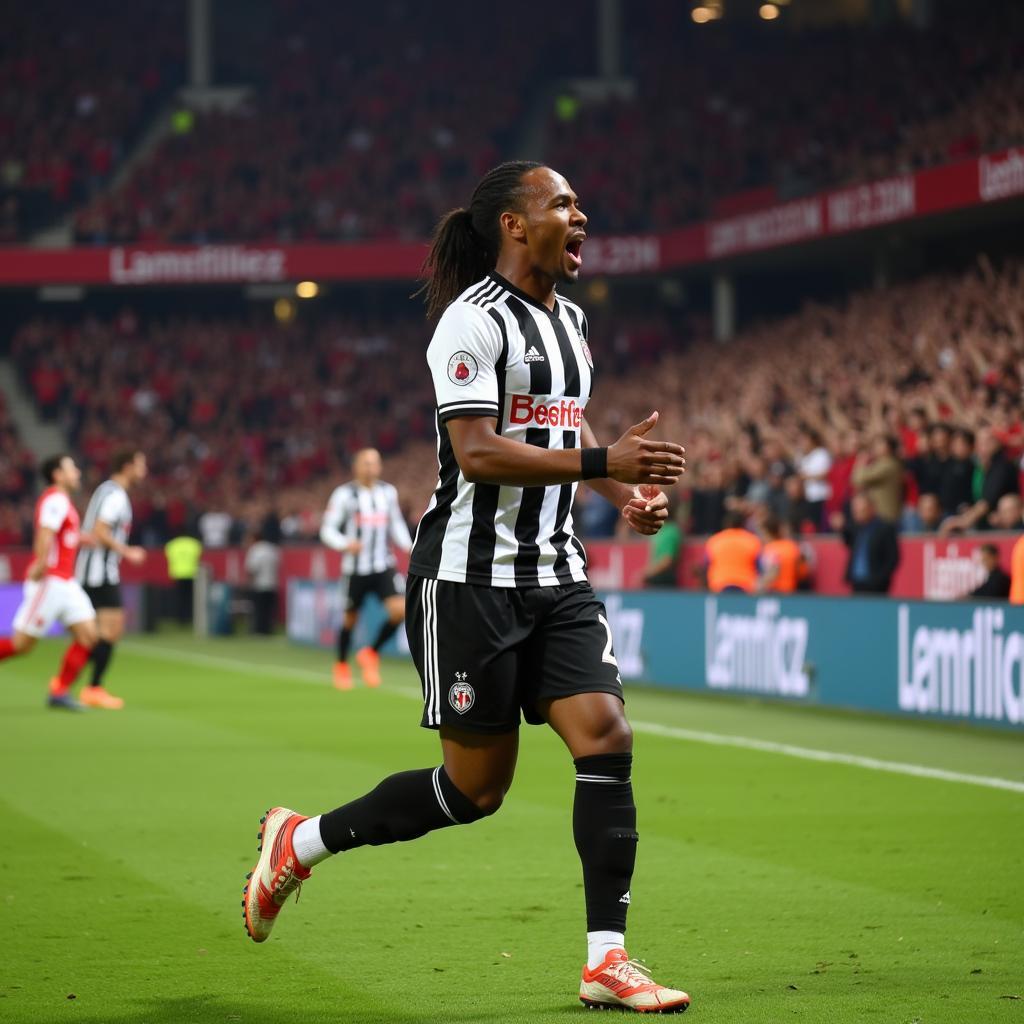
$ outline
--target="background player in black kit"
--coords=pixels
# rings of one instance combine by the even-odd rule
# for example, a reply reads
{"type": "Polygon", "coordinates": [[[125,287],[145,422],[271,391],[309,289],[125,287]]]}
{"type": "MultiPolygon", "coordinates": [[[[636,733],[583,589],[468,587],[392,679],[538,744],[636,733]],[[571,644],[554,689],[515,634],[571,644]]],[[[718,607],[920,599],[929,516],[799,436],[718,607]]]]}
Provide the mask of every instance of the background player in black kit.
{"type": "Polygon", "coordinates": [[[320,861],[339,851],[412,839],[453,824],[466,824],[496,812],[511,784],[517,759],[520,718],[549,724],[567,745],[577,768],[572,830],[583,867],[589,957],[579,987],[586,1005],[658,1012],[686,1010],[688,994],[659,985],[624,950],[624,932],[638,837],[631,781],[632,734],[624,714],[621,682],[603,607],[585,581],[583,549],[572,533],[570,507],[576,483],[583,480],[614,503],[637,533],[655,534],[668,514],[659,485],[673,485],[684,470],[683,448],[646,437],[658,420],[656,411],[608,448],[600,448],[583,417],[593,378],[583,312],[556,294],[555,284],[578,279],[586,218],[565,178],[543,165],[516,161],[493,169],[478,183],[469,208],[451,211],[438,228],[429,258],[428,312],[441,317],[428,351],[438,405],[439,483],[420,525],[410,560],[408,636],[424,690],[423,725],[440,730],[443,765],[392,775],[368,794],[330,812],[310,819],[278,806],[262,820],[261,856],[244,890],[245,927],[256,942],[266,940],[283,903],[320,861]]]}

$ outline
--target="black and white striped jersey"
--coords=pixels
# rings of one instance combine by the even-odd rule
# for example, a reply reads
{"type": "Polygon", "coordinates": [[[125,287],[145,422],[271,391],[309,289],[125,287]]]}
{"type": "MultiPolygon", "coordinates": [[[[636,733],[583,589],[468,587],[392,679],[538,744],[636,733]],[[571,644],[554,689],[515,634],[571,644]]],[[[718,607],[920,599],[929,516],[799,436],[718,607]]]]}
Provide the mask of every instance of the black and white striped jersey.
{"type": "MultiPolygon", "coordinates": [[[[127,545],[132,523],[132,507],[126,490],[112,479],[108,479],[98,487],[91,497],[82,524],[82,532],[92,534],[98,522],[102,522],[109,527],[114,540],[127,545]]],[[[95,587],[120,583],[120,556],[113,550],[98,543],[93,546],[81,547],[76,562],[76,577],[84,587],[95,587]]]]}
{"type": "Polygon", "coordinates": [[[553,312],[493,272],[454,300],[442,315],[426,353],[436,392],[439,480],[427,510],[419,524],[411,558],[410,573],[427,578],[499,587],[551,586],[586,581],[584,547],[574,535],[571,511],[576,485],[521,487],[469,483],[459,471],[446,424],[459,415],[495,417],[500,434],[517,441],[547,449],[580,448],[584,410],[592,392],[593,364],[587,341],[587,322],[581,308],[557,295],[553,312]]]}
{"type": "Polygon", "coordinates": [[[400,507],[396,487],[381,480],[368,489],[352,481],[338,487],[332,492],[322,521],[320,536],[322,542],[335,550],[342,550],[355,541],[361,544],[361,550],[355,555],[347,553],[342,558],[342,571],[345,576],[374,574],[394,570],[395,564],[392,544],[408,552],[411,547],[411,538],[400,507]]]}

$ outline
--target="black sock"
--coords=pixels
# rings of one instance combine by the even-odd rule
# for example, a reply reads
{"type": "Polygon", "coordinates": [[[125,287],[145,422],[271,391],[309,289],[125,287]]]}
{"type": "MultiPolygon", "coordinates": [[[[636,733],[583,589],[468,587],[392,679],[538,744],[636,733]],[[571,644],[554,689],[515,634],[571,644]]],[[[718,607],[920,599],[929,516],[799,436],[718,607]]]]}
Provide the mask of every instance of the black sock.
{"type": "Polygon", "coordinates": [[[385,620],[378,632],[376,639],[372,645],[374,650],[379,652],[384,645],[395,633],[401,623],[395,623],[385,620]]]}
{"type": "Polygon", "coordinates": [[[636,812],[630,778],[632,754],[621,753],[590,756],[576,759],[576,787],[573,814],[573,833],[583,870],[588,932],[602,930],[624,932],[637,845],[636,812]]]}
{"type": "Polygon", "coordinates": [[[93,648],[90,657],[92,665],[92,676],[90,686],[102,686],[102,680],[113,654],[113,644],[106,640],[100,639],[93,648]]]}
{"type": "Polygon", "coordinates": [[[337,661],[342,662],[347,661],[351,643],[352,631],[344,627],[339,630],[337,641],[337,661]]]}
{"type": "Polygon", "coordinates": [[[320,834],[325,845],[333,854],[365,845],[375,846],[416,839],[431,831],[457,824],[466,824],[484,817],[485,813],[455,787],[442,767],[398,773],[387,778],[368,794],[320,817],[320,834]]]}

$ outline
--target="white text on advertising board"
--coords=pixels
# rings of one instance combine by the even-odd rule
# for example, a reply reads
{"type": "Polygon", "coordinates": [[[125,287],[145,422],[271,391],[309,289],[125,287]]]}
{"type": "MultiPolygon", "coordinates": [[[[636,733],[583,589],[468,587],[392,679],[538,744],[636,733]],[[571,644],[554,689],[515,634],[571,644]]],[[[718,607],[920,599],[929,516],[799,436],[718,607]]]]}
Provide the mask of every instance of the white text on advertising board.
{"type": "Polygon", "coordinates": [[[974,610],[970,629],[962,630],[921,625],[912,628],[910,605],[900,604],[898,610],[898,647],[897,656],[898,700],[900,710],[925,714],[941,714],[1019,724],[1024,721],[1024,634],[1012,631],[1004,634],[1004,611],[997,607],[980,607],[974,610]]]}
{"type": "Polygon", "coordinates": [[[591,273],[623,274],[636,273],[660,269],[661,263],[661,250],[660,239],[656,236],[623,236],[592,239],[588,240],[584,249],[584,260],[587,271],[591,273]]]}
{"type": "Polygon", "coordinates": [[[1024,193],[1024,152],[1017,150],[1010,150],[1001,156],[995,157],[982,157],[979,161],[979,193],[982,200],[987,202],[997,200],[1024,193]]]}
{"type": "Polygon", "coordinates": [[[128,250],[118,247],[110,251],[109,277],[113,283],[143,285],[168,283],[211,282],[258,282],[284,280],[286,268],[286,253],[280,248],[257,249],[240,246],[210,246],[184,250],[128,250]]]}
{"type": "Polygon", "coordinates": [[[718,600],[709,597],[705,602],[705,664],[707,685],[712,688],[795,697],[807,697],[810,682],[806,658],[810,625],[805,617],[782,617],[779,600],[758,599],[754,615],[718,614],[718,600]]]}
{"type": "Polygon", "coordinates": [[[643,648],[644,611],[636,608],[625,608],[621,597],[617,595],[610,595],[605,602],[608,620],[614,641],[616,659],[623,678],[640,678],[644,669],[642,652],[643,648]]]}
{"type": "Polygon", "coordinates": [[[829,195],[827,201],[829,229],[833,231],[843,231],[874,226],[914,215],[916,211],[915,198],[915,178],[909,175],[874,182],[838,191],[829,195]]]}
{"type": "Polygon", "coordinates": [[[710,222],[708,236],[708,257],[713,258],[814,238],[824,234],[823,204],[819,198],[815,197],[724,220],[710,222]]]}

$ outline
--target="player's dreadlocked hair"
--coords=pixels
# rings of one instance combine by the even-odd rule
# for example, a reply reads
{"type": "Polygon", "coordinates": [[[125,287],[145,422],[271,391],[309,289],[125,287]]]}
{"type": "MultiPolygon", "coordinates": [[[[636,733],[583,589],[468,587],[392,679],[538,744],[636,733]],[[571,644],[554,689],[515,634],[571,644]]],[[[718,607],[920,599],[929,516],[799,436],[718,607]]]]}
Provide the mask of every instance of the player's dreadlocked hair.
{"type": "Polygon", "coordinates": [[[527,172],[543,165],[532,161],[511,161],[499,165],[486,173],[475,188],[468,208],[458,208],[447,213],[439,223],[433,238],[431,248],[422,268],[425,282],[415,295],[425,294],[428,318],[437,317],[463,291],[495,268],[501,241],[500,215],[509,209],[518,210],[523,193],[522,178],[527,172]]]}

